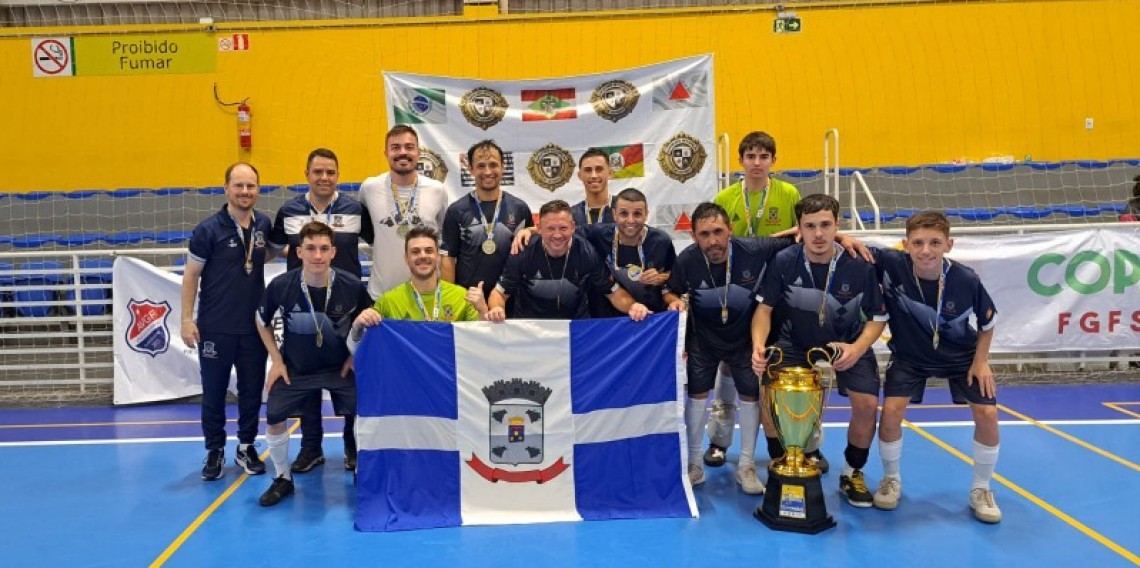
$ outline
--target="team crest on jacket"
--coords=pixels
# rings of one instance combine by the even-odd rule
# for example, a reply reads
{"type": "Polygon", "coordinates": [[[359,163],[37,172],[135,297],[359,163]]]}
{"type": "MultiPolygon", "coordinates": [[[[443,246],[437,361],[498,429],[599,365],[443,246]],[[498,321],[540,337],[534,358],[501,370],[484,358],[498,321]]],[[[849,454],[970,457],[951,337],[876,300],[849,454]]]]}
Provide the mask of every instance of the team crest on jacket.
{"type": "Polygon", "coordinates": [[[441,182],[445,181],[449,171],[441,156],[429,148],[421,147],[420,150],[421,154],[417,167],[420,173],[426,177],[441,182]]]}
{"type": "Polygon", "coordinates": [[[125,337],[128,347],[134,351],[156,357],[168,350],[170,343],[170,334],[167,319],[172,310],[168,301],[155,302],[148,299],[140,300],[131,299],[128,304],[130,319],[125,337]]]}
{"type": "Polygon", "coordinates": [[[590,101],[592,106],[598,116],[615,123],[630,114],[634,109],[639,101],[640,93],[632,83],[620,80],[611,80],[600,85],[593,91],[590,101]]]}
{"type": "Polygon", "coordinates": [[[538,185],[549,191],[553,191],[566,184],[573,174],[574,166],[574,160],[572,156],[566,149],[551,143],[544,146],[531,155],[527,169],[532,179],[538,185]]]}
{"type": "Polygon", "coordinates": [[[707,158],[707,153],[702,144],[695,138],[682,132],[669,139],[662,147],[658,155],[658,163],[666,175],[682,183],[696,176],[702,169],[707,158]]]}
{"type": "Polygon", "coordinates": [[[509,106],[507,101],[499,91],[485,87],[478,87],[465,93],[461,99],[459,105],[460,110],[465,119],[474,126],[486,130],[498,124],[504,117],[509,106]]]}
{"type": "Polygon", "coordinates": [[[554,391],[537,381],[515,378],[507,380],[499,380],[481,389],[488,402],[488,442],[486,458],[490,463],[509,466],[505,468],[494,467],[482,461],[478,453],[474,454],[468,464],[473,470],[489,481],[526,482],[543,483],[558,476],[569,467],[561,457],[552,465],[543,469],[521,469],[517,466],[528,464],[542,464],[545,458],[544,447],[545,404],[554,391]]]}

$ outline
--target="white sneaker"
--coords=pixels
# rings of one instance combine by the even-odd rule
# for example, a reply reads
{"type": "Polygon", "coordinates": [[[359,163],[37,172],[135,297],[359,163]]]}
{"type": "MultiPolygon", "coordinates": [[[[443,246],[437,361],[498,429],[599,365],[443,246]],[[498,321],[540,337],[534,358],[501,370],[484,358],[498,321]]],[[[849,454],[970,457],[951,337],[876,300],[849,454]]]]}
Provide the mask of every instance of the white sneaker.
{"type": "Polygon", "coordinates": [[[882,510],[894,510],[898,505],[899,500],[901,496],[901,483],[898,479],[891,477],[884,477],[881,482],[879,487],[873,497],[873,503],[874,507],[882,510]]]}
{"type": "Polygon", "coordinates": [[[693,486],[699,485],[705,481],[705,477],[704,468],[697,464],[689,463],[687,471],[690,483],[693,486]]]}
{"type": "Polygon", "coordinates": [[[758,478],[755,466],[750,464],[739,467],[736,475],[736,479],[745,493],[751,495],[761,495],[765,493],[765,486],[758,478]]]}
{"type": "Polygon", "coordinates": [[[975,517],[979,520],[986,523],[999,523],[1001,520],[1001,511],[997,505],[992,491],[988,489],[975,488],[970,491],[970,505],[974,512],[975,517]]]}

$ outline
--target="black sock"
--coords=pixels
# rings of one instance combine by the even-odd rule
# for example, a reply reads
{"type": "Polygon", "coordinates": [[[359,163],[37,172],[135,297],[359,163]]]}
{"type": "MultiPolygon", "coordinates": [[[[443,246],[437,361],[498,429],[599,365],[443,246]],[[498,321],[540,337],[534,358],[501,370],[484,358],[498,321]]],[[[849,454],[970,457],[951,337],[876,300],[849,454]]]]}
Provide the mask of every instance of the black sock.
{"type": "Polygon", "coordinates": [[[869,448],[859,448],[848,443],[844,453],[847,464],[855,469],[860,469],[865,466],[869,455],[869,448]]]}
{"type": "Polygon", "coordinates": [[[767,445],[767,449],[770,459],[776,459],[784,456],[785,452],[783,447],[778,437],[766,437],[767,445]]]}

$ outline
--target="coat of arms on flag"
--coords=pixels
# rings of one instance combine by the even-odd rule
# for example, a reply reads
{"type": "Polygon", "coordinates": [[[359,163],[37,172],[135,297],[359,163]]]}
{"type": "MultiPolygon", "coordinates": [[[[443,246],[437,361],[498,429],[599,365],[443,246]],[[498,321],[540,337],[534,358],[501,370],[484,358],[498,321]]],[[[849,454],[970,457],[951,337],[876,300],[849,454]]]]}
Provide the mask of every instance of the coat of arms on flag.
{"type": "Polygon", "coordinates": [[[132,350],[155,357],[167,351],[170,344],[170,332],[166,321],[171,311],[171,307],[168,301],[155,302],[148,299],[140,300],[131,299],[128,304],[130,318],[125,337],[127,345],[132,350]]]}
{"type": "Polygon", "coordinates": [[[576,93],[574,88],[559,88],[561,89],[538,90],[529,90],[525,89],[521,91],[521,99],[525,107],[522,116],[523,122],[553,120],[564,120],[577,118],[577,110],[575,106],[576,93]]]}
{"type": "Polygon", "coordinates": [[[362,531],[387,531],[462,525],[526,523],[596,519],[696,516],[697,512],[686,472],[683,416],[683,340],[677,313],[653,315],[642,323],[621,319],[444,324],[388,320],[369,330],[356,354],[358,394],[357,434],[359,450],[356,526],[362,531]]]}

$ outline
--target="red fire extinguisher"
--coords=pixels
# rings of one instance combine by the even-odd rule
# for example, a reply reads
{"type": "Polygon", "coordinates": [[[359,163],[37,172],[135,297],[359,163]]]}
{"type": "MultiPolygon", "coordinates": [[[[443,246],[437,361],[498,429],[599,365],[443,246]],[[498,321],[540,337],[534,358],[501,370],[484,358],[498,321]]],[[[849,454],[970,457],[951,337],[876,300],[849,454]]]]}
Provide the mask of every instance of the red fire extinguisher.
{"type": "Polygon", "coordinates": [[[247,101],[242,101],[237,108],[237,126],[240,148],[248,151],[252,149],[251,109],[247,101]]]}

